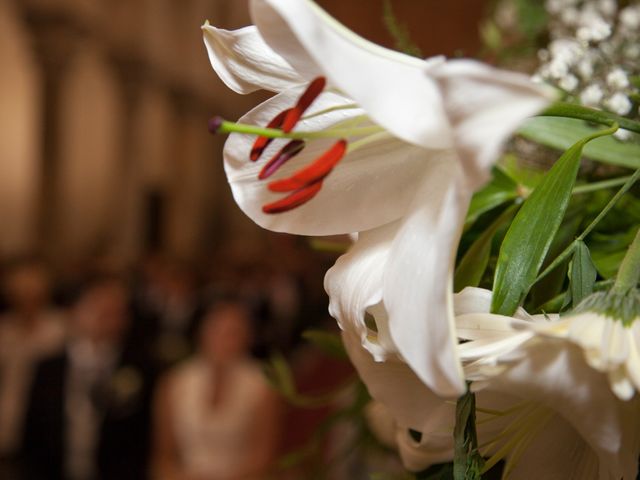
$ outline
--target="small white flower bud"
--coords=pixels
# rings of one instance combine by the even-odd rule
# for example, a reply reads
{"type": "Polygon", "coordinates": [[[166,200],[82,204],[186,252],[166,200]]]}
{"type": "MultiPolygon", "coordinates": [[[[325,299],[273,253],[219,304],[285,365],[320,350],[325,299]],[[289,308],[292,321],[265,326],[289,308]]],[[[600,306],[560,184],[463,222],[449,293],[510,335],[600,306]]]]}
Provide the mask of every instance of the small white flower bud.
{"type": "Polygon", "coordinates": [[[568,74],[561,78],[559,83],[559,87],[567,92],[571,92],[575,90],[579,83],[578,78],[572,74],[568,74]]]}
{"type": "Polygon", "coordinates": [[[598,42],[603,40],[607,38],[611,35],[611,26],[601,20],[592,22],[587,26],[580,27],[577,32],[577,38],[585,42],[589,42],[591,41],[598,42]]]}
{"type": "Polygon", "coordinates": [[[569,70],[567,63],[560,59],[554,59],[548,66],[548,70],[549,74],[552,78],[559,79],[567,75],[569,70]]]}
{"type": "Polygon", "coordinates": [[[637,60],[640,56],[640,45],[636,43],[633,43],[626,46],[623,52],[623,54],[627,59],[632,60],[637,60]]]}
{"type": "Polygon", "coordinates": [[[545,81],[542,75],[538,73],[536,73],[531,77],[531,81],[537,84],[541,84],[545,83],[545,81]]]}
{"type": "Polygon", "coordinates": [[[576,67],[577,71],[582,78],[586,80],[591,78],[594,72],[593,63],[590,58],[584,58],[578,63],[576,67]]]}
{"type": "Polygon", "coordinates": [[[625,8],[621,11],[619,15],[619,19],[621,26],[629,30],[634,30],[640,28],[640,5],[633,5],[625,8]]]}
{"type": "Polygon", "coordinates": [[[580,100],[583,105],[594,107],[598,106],[602,100],[604,93],[599,85],[593,83],[583,90],[580,96],[580,100]]]}
{"type": "Polygon", "coordinates": [[[605,100],[604,104],[606,108],[610,110],[610,111],[619,115],[624,115],[628,114],[631,110],[632,104],[628,97],[624,94],[620,92],[617,92],[605,100]]]}
{"type": "Polygon", "coordinates": [[[629,81],[626,73],[620,68],[616,67],[609,72],[606,78],[606,81],[609,86],[614,89],[619,90],[629,87],[629,81]]]}
{"type": "Polygon", "coordinates": [[[546,49],[539,49],[537,53],[538,59],[542,62],[548,62],[550,59],[550,54],[548,50],[546,49]]]}
{"type": "Polygon", "coordinates": [[[579,24],[580,18],[580,14],[576,8],[566,8],[560,12],[560,16],[563,23],[570,26],[575,26],[579,24]]]}
{"type": "Polygon", "coordinates": [[[598,3],[598,8],[603,14],[607,16],[612,17],[616,14],[617,10],[617,4],[615,0],[600,0],[598,3]]]}
{"type": "Polygon", "coordinates": [[[614,137],[621,141],[626,141],[630,140],[633,135],[630,131],[623,129],[618,129],[613,135],[614,135],[614,137]]]}

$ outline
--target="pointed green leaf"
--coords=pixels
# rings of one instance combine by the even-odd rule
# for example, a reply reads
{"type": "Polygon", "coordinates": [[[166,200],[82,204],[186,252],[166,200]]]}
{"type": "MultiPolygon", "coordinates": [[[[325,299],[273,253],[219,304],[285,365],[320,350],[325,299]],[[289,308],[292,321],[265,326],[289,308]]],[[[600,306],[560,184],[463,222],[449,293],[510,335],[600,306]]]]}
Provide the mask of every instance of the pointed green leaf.
{"type": "Polygon", "coordinates": [[[589,249],[583,241],[576,242],[576,244],[570,270],[571,271],[570,284],[571,297],[574,307],[578,305],[583,299],[590,295],[593,291],[597,275],[596,269],[591,259],[589,249]]]}
{"type": "Polygon", "coordinates": [[[609,253],[594,252],[593,259],[594,264],[598,272],[602,277],[607,279],[615,277],[626,253],[626,250],[620,250],[620,251],[609,253]]]}
{"type": "Polygon", "coordinates": [[[482,189],[473,196],[470,204],[465,224],[469,225],[475,222],[479,216],[501,205],[518,197],[518,184],[498,168],[494,168],[492,180],[482,189]]]}
{"type": "Polygon", "coordinates": [[[458,292],[467,286],[478,287],[486,270],[490,256],[492,243],[494,237],[497,231],[509,220],[513,217],[518,206],[513,204],[499,216],[476,240],[467,251],[459,263],[455,271],[454,280],[454,291],[458,292]]]}
{"type": "MultiPolygon", "coordinates": [[[[591,126],[584,121],[570,118],[552,117],[535,117],[527,120],[518,131],[519,134],[528,139],[559,150],[565,150],[580,139],[597,131],[597,129],[591,126]]],[[[640,168],[640,144],[631,142],[621,142],[611,137],[604,137],[591,142],[584,150],[584,156],[605,163],[635,169],[640,168]]],[[[635,134],[636,142],[639,136],[635,134]]]]}
{"type": "Polygon", "coordinates": [[[524,299],[534,281],[565,214],[576,178],[584,145],[594,138],[613,133],[617,128],[613,128],[597,132],[579,141],[565,152],[549,171],[541,182],[524,203],[510,227],[501,246],[495,273],[492,312],[511,316],[524,299]]]}

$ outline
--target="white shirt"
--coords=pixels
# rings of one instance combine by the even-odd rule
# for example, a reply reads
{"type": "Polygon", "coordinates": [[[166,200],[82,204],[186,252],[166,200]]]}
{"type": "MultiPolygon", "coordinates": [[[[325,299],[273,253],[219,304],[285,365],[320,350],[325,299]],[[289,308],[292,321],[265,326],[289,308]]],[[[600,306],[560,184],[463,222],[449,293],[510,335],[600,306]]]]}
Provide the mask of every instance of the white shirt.
{"type": "Polygon", "coordinates": [[[66,455],[65,464],[68,477],[73,480],[86,480],[95,477],[96,455],[104,412],[99,409],[95,402],[96,387],[101,383],[108,380],[116,364],[118,356],[117,350],[106,345],[98,346],[85,340],[74,340],[68,345],[69,367],[66,383],[65,408],[66,430],[66,455]]]}

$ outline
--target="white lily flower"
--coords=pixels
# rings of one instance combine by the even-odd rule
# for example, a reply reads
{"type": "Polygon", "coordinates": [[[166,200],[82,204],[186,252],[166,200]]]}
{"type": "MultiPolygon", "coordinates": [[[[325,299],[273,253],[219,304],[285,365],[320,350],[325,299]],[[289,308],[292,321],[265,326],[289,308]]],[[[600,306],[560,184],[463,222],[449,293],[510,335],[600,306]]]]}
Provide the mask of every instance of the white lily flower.
{"type": "Polygon", "coordinates": [[[538,326],[539,332],[566,338],[580,346],[584,353],[587,363],[593,368],[608,375],[611,388],[620,399],[627,400],[633,397],[636,391],[640,390],[640,296],[635,290],[622,294],[611,292],[598,292],[587,298],[579,306],[575,313],[565,317],[560,321],[551,325],[538,326]]]}
{"type": "Polygon", "coordinates": [[[243,211],[259,225],[272,230],[307,235],[327,235],[361,232],[353,250],[329,272],[325,284],[331,298],[331,311],[341,324],[356,323],[366,344],[365,311],[378,307],[388,319],[387,339],[375,354],[378,359],[398,352],[430,387],[444,396],[458,396],[465,388],[455,349],[450,299],[451,275],[458,240],[471,194],[485,181],[502,143],[523,119],[539,111],[549,100],[548,94],[526,77],[465,60],[418,59],[374,45],[345,28],[309,0],[252,0],[250,4],[254,26],[230,32],[207,25],[203,26],[205,41],[213,68],[230,88],[242,94],[261,88],[278,93],[242,117],[240,123],[290,130],[295,126],[298,137],[287,142],[232,133],[224,148],[225,168],[235,199],[243,211]],[[248,160],[263,156],[270,159],[266,166],[248,160]],[[272,175],[277,179],[266,186],[261,180],[272,175]]]}
{"type": "MultiPolygon", "coordinates": [[[[506,461],[502,478],[522,480],[537,479],[615,480],[636,478],[638,455],[640,451],[640,411],[638,401],[620,401],[607,386],[607,376],[586,366],[579,348],[567,341],[533,334],[522,329],[525,323],[561,323],[556,319],[547,320],[529,317],[521,310],[515,319],[489,314],[490,292],[477,289],[465,289],[455,300],[459,314],[456,320],[463,318],[459,336],[472,340],[461,344],[473,358],[479,359],[492,341],[497,345],[487,351],[503,368],[493,371],[483,370],[482,381],[473,384],[476,391],[479,448],[489,467],[500,460],[506,461]],[[473,352],[476,345],[480,351],[473,352]]],[[[347,351],[374,399],[385,405],[395,422],[395,441],[405,466],[416,472],[434,464],[451,460],[453,456],[453,429],[455,421],[455,402],[443,400],[425,386],[405,362],[397,358],[378,363],[363,347],[353,329],[342,334],[347,351]],[[420,440],[414,438],[409,429],[420,433],[420,440]]],[[[480,378],[478,370],[472,369],[474,374],[480,378]]]]}

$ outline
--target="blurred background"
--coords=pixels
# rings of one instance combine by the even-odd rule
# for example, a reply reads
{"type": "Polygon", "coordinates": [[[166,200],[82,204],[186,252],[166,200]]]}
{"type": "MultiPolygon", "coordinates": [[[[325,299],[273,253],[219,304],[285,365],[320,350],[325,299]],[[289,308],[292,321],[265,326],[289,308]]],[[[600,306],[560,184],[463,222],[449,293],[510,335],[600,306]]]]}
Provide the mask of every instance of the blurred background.
{"type": "MultiPolygon", "coordinates": [[[[301,341],[300,333],[310,327],[335,324],[328,316],[322,278],[337,254],[312,248],[307,239],[265,232],[246,219],[234,203],[223,172],[221,152],[225,138],[209,135],[206,121],[215,114],[234,120],[266,96],[260,94],[242,97],[227,90],[210,68],[199,29],[204,21],[229,29],[250,24],[245,0],[0,0],[0,280],[0,479],[106,479],[171,478],[187,480],[257,478],[284,453],[298,452],[291,478],[306,478],[312,453],[324,458],[335,445],[315,441],[314,448],[299,452],[333,408],[294,409],[262,387],[257,360],[279,351],[290,361],[299,389],[326,391],[352,377],[348,362],[328,357],[301,341]],[[219,430],[220,421],[202,420],[213,411],[236,420],[219,430]],[[218,457],[250,469],[241,475],[218,457]],[[215,443],[220,438],[236,438],[235,447],[215,443]],[[249,435],[246,420],[265,435],[249,435]],[[241,411],[224,410],[232,404],[246,404],[241,411]],[[239,449],[246,457],[232,456],[239,449]]],[[[393,11],[425,56],[438,54],[475,56],[480,49],[479,25],[489,1],[394,0],[393,11]]],[[[318,2],[351,29],[378,43],[394,48],[394,41],[384,23],[384,3],[377,0],[327,0],[318,2]]],[[[358,478],[364,471],[358,463],[343,478],[358,478]]]]}

